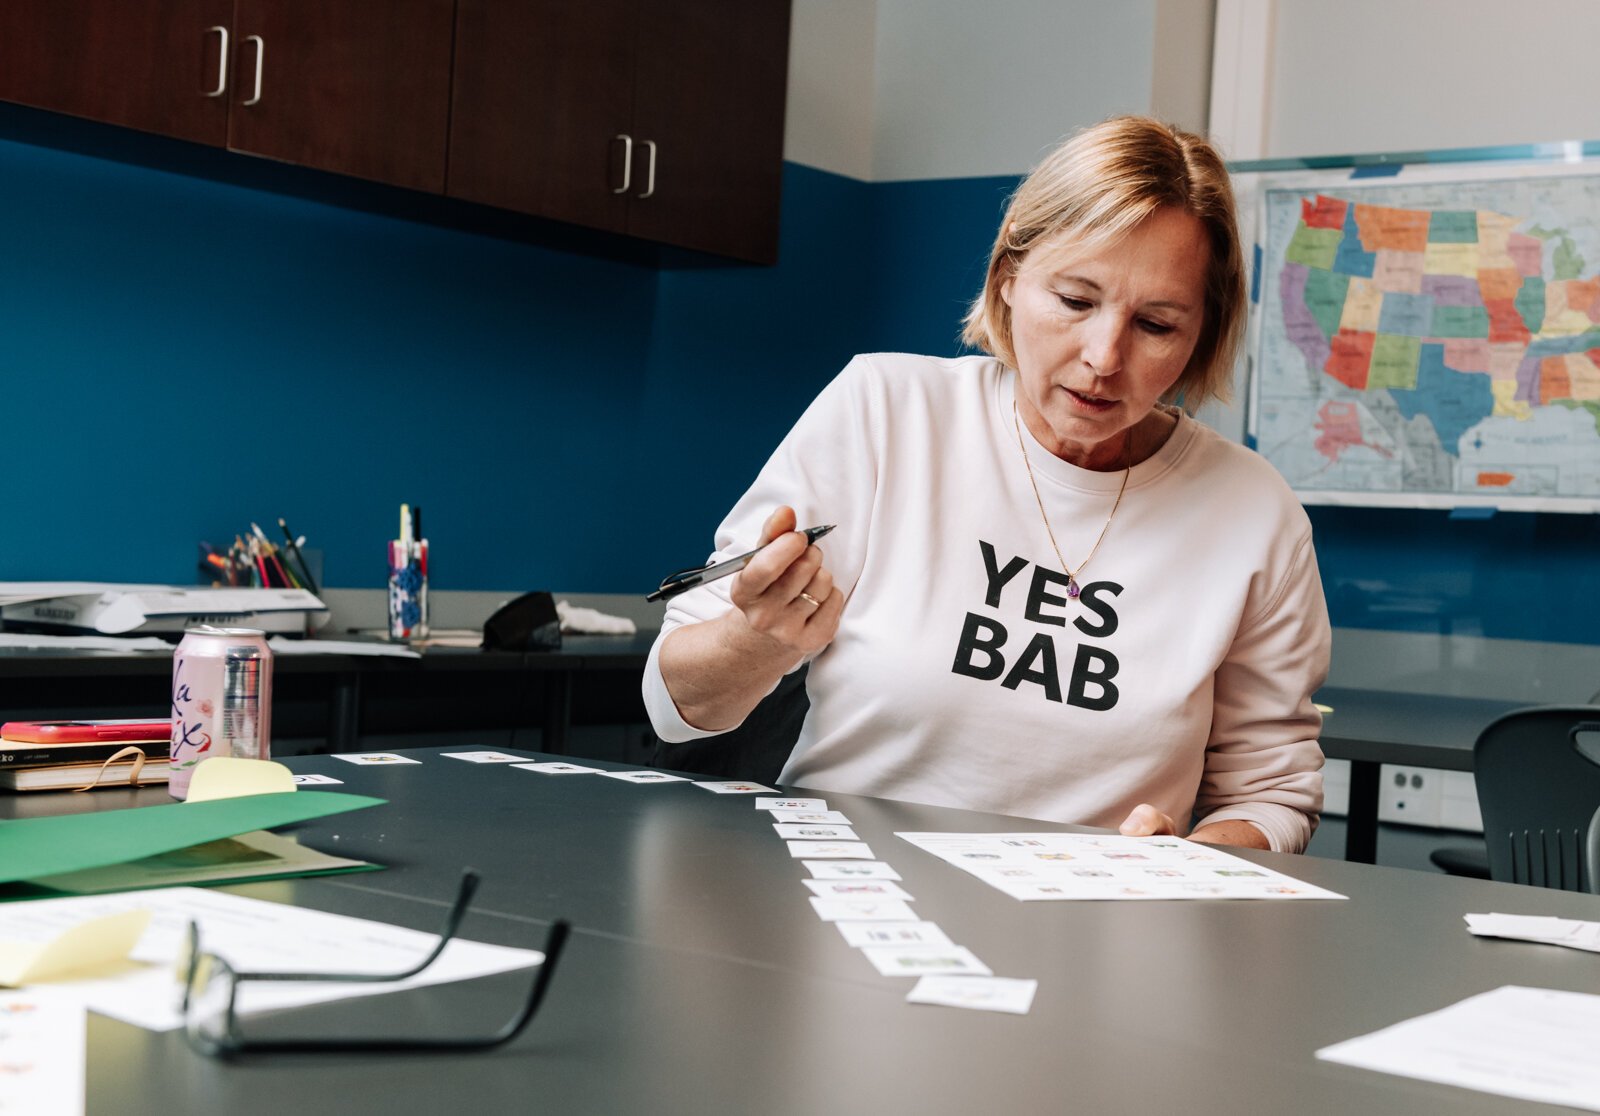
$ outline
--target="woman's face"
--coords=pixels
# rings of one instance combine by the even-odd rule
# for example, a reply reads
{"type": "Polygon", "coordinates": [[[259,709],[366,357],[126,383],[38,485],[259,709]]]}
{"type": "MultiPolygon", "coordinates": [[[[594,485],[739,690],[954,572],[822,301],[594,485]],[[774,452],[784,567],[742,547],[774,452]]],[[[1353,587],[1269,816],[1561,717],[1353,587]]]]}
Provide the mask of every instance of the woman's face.
{"type": "Polygon", "coordinates": [[[1204,285],[1210,247],[1200,220],[1178,208],[1163,208],[1116,242],[1098,247],[1073,246],[1066,234],[1043,241],[1025,255],[1000,292],[1011,311],[1012,342],[1020,374],[1017,398],[1019,414],[1039,442],[1057,456],[1086,469],[1121,469],[1128,459],[1130,435],[1183,373],[1203,328],[1205,312],[1204,285]]]}

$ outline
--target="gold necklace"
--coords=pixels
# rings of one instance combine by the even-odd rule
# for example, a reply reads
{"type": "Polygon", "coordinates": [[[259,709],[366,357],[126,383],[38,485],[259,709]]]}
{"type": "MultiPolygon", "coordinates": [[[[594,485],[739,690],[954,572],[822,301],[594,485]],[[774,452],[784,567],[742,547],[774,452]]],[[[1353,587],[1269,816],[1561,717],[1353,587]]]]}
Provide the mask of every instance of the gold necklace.
{"type": "MultiPolygon", "coordinates": [[[[1067,577],[1067,592],[1069,597],[1075,599],[1079,597],[1081,590],[1076,573],[1068,568],[1053,532],[1036,483],[1020,427],[1020,420],[1015,398],[1013,404],[1013,417],[1019,445],[1033,492],[1050,541],[1063,571],[1067,577]]],[[[1125,467],[1121,484],[1110,513],[1089,553],[1078,567],[1077,573],[1081,573],[1092,559],[1104,537],[1119,507],[1131,473],[1131,456],[1125,446],[1125,467]]],[[[1132,434],[1130,430],[1129,437],[1130,447],[1132,434]]]]}

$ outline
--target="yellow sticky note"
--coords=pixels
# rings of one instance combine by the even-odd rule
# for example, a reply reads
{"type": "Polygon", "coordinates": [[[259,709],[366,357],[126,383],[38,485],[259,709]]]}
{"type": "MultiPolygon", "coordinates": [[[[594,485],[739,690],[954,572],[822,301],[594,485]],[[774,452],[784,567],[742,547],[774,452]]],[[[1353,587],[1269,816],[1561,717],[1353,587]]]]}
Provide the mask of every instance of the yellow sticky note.
{"type": "Polygon", "coordinates": [[[275,762],[231,757],[213,757],[197,765],[192,776],[186,801],[190,803],[263,794],[294,792],[297,788],[289,768],[275,762]]]}
{"type": "Polygon", "coordinates": [[[126,959],[148,925],[151,915],[149,909],[136,909],[96,918],[67,929],[46,943],[0,943],[0,986],[15,987],[56,979],[64,975],[90,971],[126,959]]]}

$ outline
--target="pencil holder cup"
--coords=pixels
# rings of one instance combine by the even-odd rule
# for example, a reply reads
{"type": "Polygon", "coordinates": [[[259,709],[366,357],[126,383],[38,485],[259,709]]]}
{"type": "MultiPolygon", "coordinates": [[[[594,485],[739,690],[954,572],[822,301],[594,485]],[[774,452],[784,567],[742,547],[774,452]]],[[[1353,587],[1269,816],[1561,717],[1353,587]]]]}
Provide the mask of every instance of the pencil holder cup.
{"type": "Polygon", "coordinates": [[[428,630],[427,539],[407,543],[396,540],[389,543],[388,582],[387,580],[389,637],[398,640],[420,639],[426,636],[428,630]]]}

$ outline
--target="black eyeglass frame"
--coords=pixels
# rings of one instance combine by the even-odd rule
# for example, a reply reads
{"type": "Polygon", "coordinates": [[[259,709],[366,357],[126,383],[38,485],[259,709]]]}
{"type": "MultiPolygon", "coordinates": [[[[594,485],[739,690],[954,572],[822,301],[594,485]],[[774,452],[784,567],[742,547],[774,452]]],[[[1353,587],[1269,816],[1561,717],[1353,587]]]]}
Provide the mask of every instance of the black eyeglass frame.
{"type": "Polygon", "coordinates": [[[437,960],[458,930],[481,880],[476,871],[464,871],[456,898],[446,918],[445,926],[434,948],[418,964],[397,973],[251,972],[236,969],[218,955],[201,953],[198,924],[191,919],[188,930],[188,964],[185,978],[182,1011],[185,1037],[198,1052],[217,1057],[260,1052],[285,1053],[358,1052],[377,1053],[480,1050],[496,1048],[517,1038],[538,1011],[570,932],[570,924],[561,918],[551,924],[542,948],[544,955],[527,998],[515,1016],[492,1034],[479,1036],[427,1038],[250,1039],[241,1035],[235,1008],[238,988],[245,981],[387,983],[400,981],[421,973],[437,960]],[[231,976],[221,1038],[213,1040],[199,1034],[190,1017],[197,977],[203,961],[224,970],[231,976]]]}

